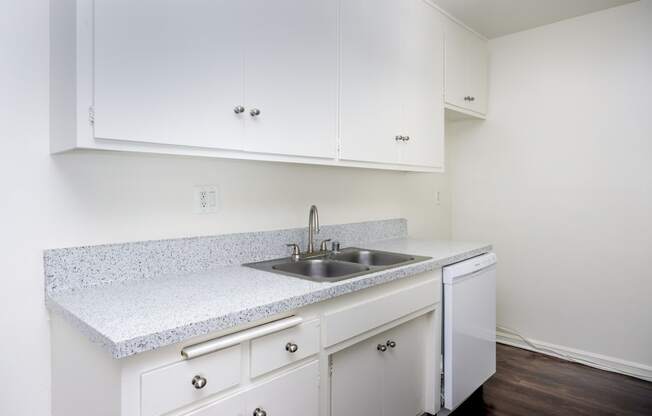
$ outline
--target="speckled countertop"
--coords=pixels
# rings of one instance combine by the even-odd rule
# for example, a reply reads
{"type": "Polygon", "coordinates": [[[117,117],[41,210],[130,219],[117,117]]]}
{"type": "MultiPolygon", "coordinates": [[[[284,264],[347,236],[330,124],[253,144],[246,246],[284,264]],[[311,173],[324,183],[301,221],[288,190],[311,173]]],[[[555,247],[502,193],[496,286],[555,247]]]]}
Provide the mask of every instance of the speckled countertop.
{"type": "Polygon", "coordinates": [[[403,237],[363,244],[366,248],[433,257],[429,260],[333,283],[319,283],[236,265],[219,266],[203,272],[179,273],[121,281],[63,291],[51,291],[47,293],[47,305],[52,312],[60,314],[92,340],[107,349],[114,358],[120,358],[180,342],[193,337],[255,321],[358,290],[411,276],[484,253],[491,249],[491,245],[447,241],[417,240],[403,237]]]}

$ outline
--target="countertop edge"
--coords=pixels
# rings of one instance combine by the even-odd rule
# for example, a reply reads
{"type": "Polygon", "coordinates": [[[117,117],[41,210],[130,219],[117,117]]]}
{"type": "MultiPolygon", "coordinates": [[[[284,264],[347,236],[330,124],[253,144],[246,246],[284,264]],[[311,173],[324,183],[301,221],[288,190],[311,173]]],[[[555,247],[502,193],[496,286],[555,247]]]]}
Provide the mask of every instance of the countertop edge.
{"type": "Polygon", "coordinates": [[[101,345],[115,360],[161,348],[215,332],[260,320],[330,299],[389,282],[404,279],[480,255],[492,250],[492,245],[481,245],[477,248],[451,256],[438,259],[431,259],[416,263],[363,276],[339,285],[326,287],[307,294],[299,295],[250,308],[237,311],[202,321],[194,322],[174,328],[119,341],[113,341],[79,318],[57,302],[55,298],[48,295],[46,299],[46,305],[49,310],[60,315],[89,338],[91,342],[101,345]]]}

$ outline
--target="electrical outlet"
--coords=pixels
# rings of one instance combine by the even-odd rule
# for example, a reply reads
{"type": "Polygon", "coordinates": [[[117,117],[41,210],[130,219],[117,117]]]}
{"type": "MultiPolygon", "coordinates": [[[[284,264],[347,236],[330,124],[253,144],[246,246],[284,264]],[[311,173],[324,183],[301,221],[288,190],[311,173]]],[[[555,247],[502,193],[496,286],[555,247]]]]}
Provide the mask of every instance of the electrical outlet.
{"type": "Polygon", "coordinates": [[[214,213],[219,210],[219,190],[217,186],[213,185],[209,185],[205,186],[196,186],[194,189],[194,212],[198,214],[214,213]]]}

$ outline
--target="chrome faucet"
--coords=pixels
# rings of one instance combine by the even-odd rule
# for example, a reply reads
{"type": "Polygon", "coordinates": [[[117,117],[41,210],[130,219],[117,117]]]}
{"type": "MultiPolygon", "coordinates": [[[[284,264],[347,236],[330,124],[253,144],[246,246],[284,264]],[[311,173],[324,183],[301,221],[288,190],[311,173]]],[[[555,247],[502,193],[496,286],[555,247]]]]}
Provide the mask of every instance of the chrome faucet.
{"type": "Polygon", "coordinates": [[[318,210],[316,206],[312,205],[309,212],[308,235],[308,244],[306,254],[311,254],[315,253],[314,240],[315,233],[319,233],[320,229],[319,222],[318,210]]]}

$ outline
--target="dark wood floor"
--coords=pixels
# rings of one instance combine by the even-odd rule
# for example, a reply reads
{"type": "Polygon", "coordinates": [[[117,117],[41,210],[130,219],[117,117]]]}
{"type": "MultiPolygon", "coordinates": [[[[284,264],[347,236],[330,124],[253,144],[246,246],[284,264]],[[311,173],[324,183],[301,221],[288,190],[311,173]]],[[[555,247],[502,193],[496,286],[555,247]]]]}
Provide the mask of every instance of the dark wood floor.
{"type": "Polygon", "coordinates": [[[497,349],[497,372],[486,384],[451,414],[455,416],[474,415],[526,416],[533,415],[589,415],[593,416],[606,415],[652,415],[652,384],[638,379],[600,370],[520,349],[498,344],[497,349]]]}

